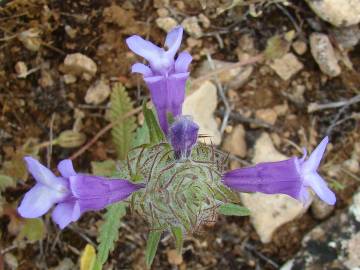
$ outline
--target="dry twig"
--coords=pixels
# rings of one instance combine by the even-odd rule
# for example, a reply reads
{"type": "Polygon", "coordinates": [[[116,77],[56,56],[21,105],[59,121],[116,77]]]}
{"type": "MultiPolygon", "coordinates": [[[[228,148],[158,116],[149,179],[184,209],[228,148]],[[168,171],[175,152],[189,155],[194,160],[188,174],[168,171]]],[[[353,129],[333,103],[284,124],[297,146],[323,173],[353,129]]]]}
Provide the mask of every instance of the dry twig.
{"type": "Polygon", "coordinates": [[[192,85],[196,85],[199,84],[204,81],[208,80],[217,75],[223,72],[236,68],[256,63],[262,61],[264,57],[263,56],[262,54],[258,54],[258,55],[249,58],[249,59],[232,64],[233,65],[228,65],[222,68],[220,68],[208,73],[207,74],[191,81],[192,85]]]}
{"type": "MultiPolygon", "coordinates": [[[[231,112],[231,108],[229,102],[226,97],[225,92],[221,83],[220,82],[218,77],[216,76],[218,75],[214,75],[215,79],[215,82],[220,96],[224,104],[225,108],[225,112],[223,118],[223,119],[220,130],[221,135],[222,135],[225,129],[228,122],[229,117],[231,112]]],[[[207,59],[212,70],[215,70],[215,66],[213,61],[211,55],[207,53],[207,59]]]]}
{"type": "Polygon", "coordinates": [[[346,106],[349,106],[356,103],[360,102],[360,94],[359,94],[347,100],[335,102],[327,103],[326,104],[310,103],[308,106],[308,113],[312,113],[316,111],[330,109],[346,106]]]}

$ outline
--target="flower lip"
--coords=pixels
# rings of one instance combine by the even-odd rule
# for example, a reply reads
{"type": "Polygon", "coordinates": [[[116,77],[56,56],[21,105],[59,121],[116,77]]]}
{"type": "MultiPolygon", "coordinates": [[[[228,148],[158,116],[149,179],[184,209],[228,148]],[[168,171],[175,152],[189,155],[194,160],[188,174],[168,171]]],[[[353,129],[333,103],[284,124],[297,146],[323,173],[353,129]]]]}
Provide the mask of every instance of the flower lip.
{"type": "MultiPolygon", "coordinates": [[[[176,53],[180,47],[183,33],[183,28],[179,26],[171,30],[168,34],[165,41],[165,45],[168,49],[166,51],[149,41],[145,40],[141,37],[136,35],[130,37],[125,40],[129,48],[136,54],[146,59],[149,63],[153,72],[163,75],[167,76],[174,71],[174,58],[176,53]]],[[[143,67],[140,73],[144,72],[143,67]]],[[[139,73],[139,70],[134,71],[139,73]]]]}
{"type": "Polygon", "coordinates": [[[33,158],[30,156],[26,156],[25,155],[24,160],[27,166],[27,168],[30,173],[34,178],[36,182],[41,184],[52,190],[60,192],[68,192],[68,184],[66,178],[62,177],[55,176],[48,168],[43,165],[37,160],[33,158]]]}
{"type": "Polygon", "coordinates": [[[306,187],[311,187],[314,192],[318,195],[321,200],[330,205],[334,205],[336,202],[336,197],[333,191],[330,190],[326,182],[317,172],[319,166],[326,149],[326,147],[329,141],[328,137],[326,136],[313,151],[307,160],[305,160],[306,153],[304,153],[304,157],[299,161],[301,168],[300,174],[303,180],[303,185],[306,187]]]}

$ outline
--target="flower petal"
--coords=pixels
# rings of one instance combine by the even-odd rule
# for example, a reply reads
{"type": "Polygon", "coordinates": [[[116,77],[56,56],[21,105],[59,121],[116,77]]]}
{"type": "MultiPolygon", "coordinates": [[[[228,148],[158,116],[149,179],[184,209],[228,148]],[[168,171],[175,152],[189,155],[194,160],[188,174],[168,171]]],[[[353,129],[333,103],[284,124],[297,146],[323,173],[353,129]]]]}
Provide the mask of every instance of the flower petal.
{"type": "Polygon", "coordinates": [[[181,44],[183,33],[183,28],[180,26],[176,26],[178,27],[173,28],[168,34],[165,41],[165,45],[168,49],[165,54],[172,58],[174,57],[179,48],[181,44]]]}
{"type": "Polygon", "coordinates": [[[186,87],[186,83],[189,76],[189,75],[188,71],[187,73],[181,73],[173,74],[168,78],[168,82],[167,86],[169,89],[169,98],[167,108],[168,106],[168,111],[172,112],[173,116],[176,117],[182,114],[182,107],[185,97],[186,87]]]}
{"type": "Polygon", "coordinates": [[[133,65],[132,68],[131,72],[134,73],[139,73],[143,75],[144,77],[148,77],[153,75],[153,73],[150,68],[151,67],[149,67],[145,65],[140,63],[137,63],[133,65]]]}
{"type": "Polygon", "coordinates": [[[47,187],[59,190],[63,190],[66,185],[65,181],[61,178],[60,177],[56,177],[52,172],[38,161],[30,156],[25,156],[24,159],[27,165],[28,170],[38,183],[40,183],[47,186],[47,187]]]}
{"type": "Polygon", "coordinates": [[[309,193],[307,189],[307,187],[303,186],[302,186],[299,193],[298,198],[299,201],[302,202],[303,206],[306,207],[313,201],[311,199],[309,193]]]}
{"type": "Polygon", "coordinates": [[[316,171],[319,166],[320,163],[324,153],[326,149],[326,147],[329,141],[328,137],[326,136],[315,149],[311,154],[307,160],[303,163],[302,168],[302,172],[305,174],[311,173],[316,171]]]}
{"type": "Polygon", "coordinates": [[[59,163],[57,167],[59,171],[63,177],[68,178],[71,176],[77,175],[73,167],[72,161],[70,159],[66,159],[59,162],[59,163]]]}
{"type": "Polygon", "coordinates": [[[51,189],[40,183],[38,183],[26,193],[19,207],[18,206],[18,211],[21,216],[25,218],[35,218],[39,217],[43,215],[56,203],[60,201],[65,198],[67,194],[61,193],[51,189]]]}
{"type": "Polygon", "coordinates": [[[192,60],[192,57],[188,52],[184,51],[180,53],[175,62],[175,72],[178,73],[184,73],[188,71],[188,68],[192,60]]]}
{"type": "Polygon", "coordinates": [[[135,35],[126,39],[126,42],[129,48],[136,54],[143,57],[144,58],[149,61],[152,62],[156,61],[160,56],[163,52],[163,49],[160,48],[154,44],[149,41],[145,40],[142,37],[135,35]]]}
{"type": "Polygon", "coordinates": [[[144,79],[150,91],[151,97],[151,99],[155,107],[157,114],[160,126],[165,134],[168,132],[167,113],[169,105],[169,96],[170,94],[168,85],[167,80],[167,78],[162,76],[152,76],[154,77],[150,77],[144,78],[144,79]]]}
{"type": "Polygon", "coordinates": [[[57,225],[61,228],[59,229],[63,229],[72,222],[77,221],[80,217],[80,210],[78,205],[75,200],[71,200],[73,201],[68,201],[58,204],[55,208],[52,214],[52,218],[57,225]]]}
{"type": "Polygon", "coordinates": [[[316,173],[309,174],[304,176],[306,184],[306,185],[310,186],[319,197],[322,200],[326,203],[330,205],[334,205],[336,202],[336,198],[335,193],[331,191],[327,185],[327,183],[323,180],[321,176],[315,172],[316,173]]]}

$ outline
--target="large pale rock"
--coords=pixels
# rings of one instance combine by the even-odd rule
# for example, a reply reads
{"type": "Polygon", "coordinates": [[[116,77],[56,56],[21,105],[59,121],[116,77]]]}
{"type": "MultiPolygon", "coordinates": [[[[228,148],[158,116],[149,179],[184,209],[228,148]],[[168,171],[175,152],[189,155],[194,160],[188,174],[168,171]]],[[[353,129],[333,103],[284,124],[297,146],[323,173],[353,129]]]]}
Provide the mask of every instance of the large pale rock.
{"type": "Polygon", "coordinates": [[[203,34],[203,32],[199,24],[199,21],[197,17],[193,16],[194,17],[188,17],[185,19],[184,20],[181,25],[182,25],[185,31],[191,36],[195,38],[200,38],[203,34]]]}
{"type": "Polygon", "coordinates": [[[283,160],[287,159],[288,157],[282,154],[276,150],[270,137],[268,133],[262,133],[260,137],[257,140],[255,144],[255,149],[254,156],[252,160],[253,163],[256,164],[262,162],[280,161],[283,160]]]}
{"type": "Polygon", "coordinates": [[[76,53],[72,54],[68,54],[64,60],[64,69],[65,73],[70,74],[77,76],[78,75],[82,75],[85,79],[89,80],[90,79],[96,74],[97,70],[97,66],[95,62],[90,58],[87,56],[80,53],[76,53]]]}
{"type": "Polygon", "coordinates": [[[342,26],[348,26],[356,24],[360,22],[360,0],[306,0],[306,1],[316,14],[321,18],[337,27],[342,26]]]}
{"type": "Polygon", "coordinates": [[[224,150],[230,153],[241,157],[245,157],[247,152],[247,147],[245,139],[245,130],[243,126],[244,125],[237,125],[231,133],[225,140],[223,147],[224,150]]]}
{"type": "Polygon", "coordinates": [[[111,92],[109,84],[104,80],[99,80],[88,89],[85,98],[85,102],[89,104],[92,104],[97,105],[101,103],[106,100],[109,96],[111,92]]]}
{"type": "Polygon", "coordinates": [[[360,269],[360,219],[358,209],[360,209],[360,191],[354,196],[352,205],[347,209],[330,218],[330,219],[316,227],[305,236],[302,242],[302,248],[296,255],[281,268],[281,270],[293,270],[302,269],[321,270],[325,269],[330,270],[340,269],[349,270],[356,270],[360,269]]]}
{"type": "Polygon", "coordinates": [[[332,32],[337,42],[340,47],[346,50],[350,50],[358,44],[360,40],[360,28],[357,24],[352,26],[339,28],[333,28],[332,32]]]}
{"type": "MultiPolygon", "coordinates": [[[[251,221],[260,238],[263,243],[269,243],[275,230],[284,224],[295,219],[306,211],[307,207],[303,207],[301,203],[293,199],[286,195],[270,195],[259,193],[241,193],[241,198],[243,205],[249,209],[251,213],[251,221]]],[[[255,152],[253,160],[253,163],[277,161],[287,159],[287,157],[277,151],[274,146],[269,135],[267,133],[263,133],[255,144],[255,152]]]]}
{"type": "MultiPolygon", "coordinates": [[[[218,78],[220,82],[229,88],[237,89],[243,86],[247,82],[251,75],[253,71],[253,66],[247,66],[246,67],[242,67],[230,68],[225,71],[219,73],[218,78]]],[[[194,73],[196,77],[200,77],[206,75],[210,72],[212,72],[212,68],[210,66],[209,61],[203,61],[198,69],[194,73]]],[[[217,69],[228,67],[235,63],[218,60],[213,60],[214,68],[217,69]]]]}
{"type": "Polygon", "coordinates": [[[220,144],[221,140],[221,135],[216,121],[214,116],[214,112],[217,106],[217,90],[215,85],[209,81],[206,81],[201,84],[197,90],[187,97],[185,99],[183,106],[183,115],[191,115],[200,128],[198,133],[210,136],[210,140],[206,138],[205,142],[210,143],[210,141],[216,145],[220,144]]]}
{"type": "Polygon", "coordinates": [[[341,69],[336,58],[335,51],[327,35],[320,33],[314,33],[310,35],[310,44],[311,52],[315,60],[323,73],[331,77],[336,77],[341,73],[341,69]]]}
{"type": "Polygon", "coordinates": [[[171,17],[159,17],[161,18],[157,18],[156,21],[157,26],[166,32],[168,32],[174,28],[178,25],[177,21],[171,17]]]}

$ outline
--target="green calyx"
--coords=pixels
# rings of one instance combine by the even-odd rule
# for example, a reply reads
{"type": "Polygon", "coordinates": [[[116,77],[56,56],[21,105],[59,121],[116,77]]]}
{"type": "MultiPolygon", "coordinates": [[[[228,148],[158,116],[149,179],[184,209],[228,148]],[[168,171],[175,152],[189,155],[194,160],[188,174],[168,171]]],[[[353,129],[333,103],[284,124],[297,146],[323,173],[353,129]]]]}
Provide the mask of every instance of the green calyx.
{"type": "Polygon", "coordinates": [[[129,152],[128,156],[127,165],[129,175],[133,181],[144,182],[146,186],[144,189],[134,193],[131,199],[131,208],[137,212],[149,222],[151,231],[162,231],[166,230],[171,231],[175,228],[180,228],[183,233],[193,233],[201,229],[201,225],[213,224],[216,220],[218,207],[229,202],[239,202],[238,195],[222,185],[221,178],[226,162],[227,156],[210,146],[200,143],[194,147],[191,157],[187,160],[179,161],[174,159],[174,154],[170,146],[166,143],[160,143],[152,146],[144,145],[136,148],[129,152]]]}

